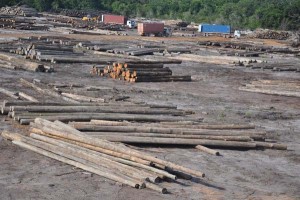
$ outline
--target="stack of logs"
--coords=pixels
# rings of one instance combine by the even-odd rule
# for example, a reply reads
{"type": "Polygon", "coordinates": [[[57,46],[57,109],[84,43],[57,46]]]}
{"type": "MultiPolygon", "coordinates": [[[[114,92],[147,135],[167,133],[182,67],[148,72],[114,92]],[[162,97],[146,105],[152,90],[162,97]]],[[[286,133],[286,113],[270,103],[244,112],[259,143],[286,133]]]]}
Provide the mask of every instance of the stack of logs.
{"type": "Polygon", "coordinates": [[[106,140],[94,138],[75,129],[59,121],[52,122],[42,119],[37,118],[32,125],[29,136],[24,136],[20,134],[3,131],[1,137],[11,140],[16,145],[70,165],[74,166],[126,185],[136,188],[148,188],[163,193],[167,193],[167,189],[157,184],[161,181],[167,179],[175,181],[179,175],[190,178],[191,176],[200,177],[205,177],[204,173],[164,160],[155,157],[126,146],[122,144],[113,143],[106,140]]]}
{"type": "Polygon", "coordinates": [[[133,123],[125,121],[120,122],[100,120],[92,120],[89,122],[70,122],[69,124],[78,130],[83,132],[88,135],[97,138],[108,140],[114,142],[121,142],[131,144],[144,144],[177,145],[186,145],[193,146],[202,145],[206,147],[237,148],[251,149],[262,148],[285,150],[287,149],[286,145],[266,142],[266,132],[255,130],[255,126],[251,125],[219,124],[207,124],[192,122],[171,122],[149,123],[133,123]]]}
{"type": "Polygon", "coordinates": [[[33,16],[37,16],[38,13],[36,9],[29,7],[25,5],[21,6],[4,7],[0,8],[0,14],[7,15],[11,15],[16,16],[16,15],[29,17],[33,16]]]}
{"type": "Polygon", "coordinates": [[[144,122],[165,122],[188,121],[199,121],[203,120],[185,116],[194,113],[189,111],[180,110],[173,106],[161,105],[141,104],[113,102],[105,103],[98,102],[88,103],[75,103],[37,102],[20,101],[8,102],[4,101],[1,107],[2,114],[5,114],[12,118],[16,121],[23,125],[27,125],[31,122],[33,122],[36,117],[43,117],[43,118],[51,121],[58,120],[65,122],[74,121],[82,122],[94,119],[115,120],[122,120],[144,122]]]}
{"type": "Polygon", "coordinates": [[[278,95],[294,97],[300,97],[300,81],[296,80],[291,80],[287,81],[281,80],[260,80],[256,81],[252,81],[250,84],[246,84],[246,85],[239,88],[239,90],[251,92],[263,93],[264,94],[278,95]]]}
{"type": "Polygon", "coordinates": [[[113,63],[113,65],[104,66],[100,67],[94,66],[91,71],[91,74],[96,75],[109,77],[115,79],[124,80],[130,82],[162,82],[183,81],[191,81],[191,76],[173,76],[170,68],[163,66],[165,65],[160,63],[156,64],[152,63],[153,64],[145,64],[123,63],[113,63]]]}
{"type": "Polygon", "coordinates": [[[268,39],[283,40],[287,40],[290,36],[289,32],[280,31],[276,31],[268,30],[269,31],[264,31],[256,33],[255,32],[255,37],[261,39],[268,39]]]}

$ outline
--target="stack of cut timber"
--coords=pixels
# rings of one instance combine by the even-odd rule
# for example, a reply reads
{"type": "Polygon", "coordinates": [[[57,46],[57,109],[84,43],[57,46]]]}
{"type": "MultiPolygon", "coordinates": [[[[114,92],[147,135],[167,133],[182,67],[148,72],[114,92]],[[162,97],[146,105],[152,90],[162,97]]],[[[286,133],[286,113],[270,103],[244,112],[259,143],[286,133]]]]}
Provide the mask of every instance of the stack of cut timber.
{"type": "Polygon", "coordinates": [[[256,33],[255,36],[256,38],[263,39],[270,39],[283,40],[287,40],[290,36],[289,32],[280,31],[276,31],[268,30],[269,31],[264,31],[256,33]]]}
{"type": "Polygon", "coordinates": [[[247,64],[241,63],[237,63],[238,66],[244,66],[253,69],[271,70],[275,72],[300,72],[300,65],[297,63],[283,63],[285,62],[279,63],[265,63],[267,62],[257,63],[258,62],[254,63],[253,62],[251,63],[245,63],[247,64]]]}
{"type": "Polygon", "coordinates": [[[0,8],[0,14],[11,15],[16,16],[14,15],[27,16],[25,17],[37,16],[38,13],[36,9],[29,7],[25,5],[20,6],[4,7],[0,8]]]}
{"type": "Polygon", "coordinates": [[[190,111],[177,110],[177,107],[160,105],[136,104],[123,102],[123,103],[118,102],[102,103],[98,102],[88,103],[72,103],[26,102],[4,102],[1,109],[3,114],[7,114],[16,121],[23,125],[27,125],[37,117],[41,117],[51,121],[58,120],[66,122],[73,121],[89,121],[93,119],[106,120],[115,120],[117,121],[122,120],[144,122],[165,122],[188,121],[196,121],[203,120],[185,116],[194,113],[190,111]]]}
{"type": "Polygon", "coordinates": [[[204,173],[164,160],[155,157],[123,145],[92,137],[77,130],[59,121],[52,122],[37,118],[32,125],[29,136],[24,136],[20,134],[3,131],[1,137],[11,140],[15,144],[21,147],[35,152],[62,162],[82,169],[135,188],[146,188],[154,190],[161,193],[166,193],[168,190],[157,183],[167,178],[173,180],[177,179],[176,174],[183,174],[191,178],[192,176],[199,177],[205,177],[204,173]]]}
{"type": "Polygon", "coordinates": [[[42,64],[25,60],[22,58],[18,57],[15,55],[13,55],[5,53],[0,53],[0,60],[2,63],[0,66],[1,67],[16,69],[20,69],[37,72],[52,72],[53,70],[53,68],[47,68],[42,64]]]}
{"type": "Polygon", "coordinates": [[[91,122],[70,122],[71,125],[78,130],[96,138],[100,138],[114,142],[121,142],[131,144],[141,144],[182,145],[188,145],[192,146],[201,145],[208,147],[235,148],[247,148],[245,149],[262,148],[279,149],[284,150],[288,147],[285,145],[270,143],[265,142],[266,136],[266,132],[255,130],[255,126],[251,125],[219,124],[182,124],[182,122],[174,122],[170,123],[166,122],[156,123],[133,123],[124,121],[122,122],[117,122],[101,120],[91,120],[91,122]]]}
{"type": "Polygon", "coordinates": [[[104,76],[109,77],[115,79],[124,80],[130,82],[158,82],[187,81],[191,81],[191,76],[173,76],[170,68],[166,67],[162,64],[158,63],[159,64],[139,64],[127,62],[128,63],[113,63],[113,65],[109,65],[105,67],[100,67],[94,66],[91,72],[94,75],[104,76]]]}
{"type": "Polygon", "coordinates": [[[240,87],[239,90],[252,92],[256,92],[265,94],[269,94],[287,96],[296,97],[300,97],[300,81],[274,80],[260,80],[258,81],[252,81],[252,83],[245,86],[240,87]]]}

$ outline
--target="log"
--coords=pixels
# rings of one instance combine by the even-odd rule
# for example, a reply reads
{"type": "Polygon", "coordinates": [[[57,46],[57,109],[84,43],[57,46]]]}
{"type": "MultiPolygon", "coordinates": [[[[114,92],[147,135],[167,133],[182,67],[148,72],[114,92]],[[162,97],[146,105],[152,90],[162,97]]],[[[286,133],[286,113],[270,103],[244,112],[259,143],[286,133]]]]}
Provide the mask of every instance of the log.
{"type": "Polygon", "coordinates": [[[164,64],[140,64],[128,63],[124,63],[124,67],[126,68],[133,69],[139,68],[144,69],[150,69],[148,68],[153,69],[158,68],[158,70],[162,70],[164,66],[164,64]]]}
{"type": "Polygon", "coordinates": [[[80,103],[77,101],[73,100],[66,97],[64,97],[57,93],[51,90],[47,89],[43,89],[34,84],[29,82],[26,80],[22,78],[21,77],[20,82],[24,85],[30,87],[34,89],[38,92],[42,94],[48,95],[54,97],[59,98],[72,103],[80,103]]]}
{"type": "MultiPolygon", "coordinates": [[[[132,114],[114,113],[94,113],[96,114],[92,114],[77,116],[72,115],[58,116],[43,116],[43,119],[50,120],[48,121],[53,121],[57,120],[65,122],[76,121],[89,121],[93,119],[108,120],[114,120],[118,121],[122,120],[133,121],[156,122],[163,121],[177,121],[192,120],[186,117],[171,116],[151,115],[145,115],[141,114],[137,115],[132,114]]],[[[26,117],[28,118],[20,119],[20,124],[24,125],[28,125],[31,122],[33,122],[35,117],[26,117]]]]}
{"type": "MultiPolygon", "coordinates": [[[[120,106],[120,103],[114,102],[101,103],[101,102],[88,103],[86,102],[80,103],[62,102],[39,102],[21,101],[3,101],[1,105],[5,107],[10,106],[74,106],[72,107],[80,105],[81,106],[109,106],[113,107],[120,106]]],[[[122,105],[128,107],[152,107],[152,105],[142,104],[135,104],[128,102],[122,102],[122,105]]],[[[167,107],[161,106],[161,108],[177,109],[175,108],[177,107],[167,107]]]]}
{"type": "Polygon", "coordinates": [[[80,95],[68,93],[63,93],[65,92],[61,93],[61,95],[62,95],[75,100],[87,102],[105,102],[105,99],[101,98],[97,98],[91,97],[80,95]]]}
{"type": "Polygon", "coordinates": [[[111,62],[113,61],[105,61],[97,59],[89,58],[75,58],[59,57],[53,57],[51,61],[53,63],[81,63],[98,64],[107,64],[111,62]]]}
{"type": "Polygon", "coordinates": [[[148,128],[146,124],[137,123],[135,126],[134,123],[129,124],[128,122],[121,122],[121,123],[126,126],[121,126],[120,122],[114,126],[108,126],[96,124],[81,124],[71,123],[72,126],[77,129],[81,131],[95,131],[116,132],[130,132],[151,133],[172,134],[198,135],[204,135],[209,134],[213,135],[213,134],[222,136],[238,135],[236,134],[230,134],[224,133],[224,135],[222,135],[223,133],[224,132],[216,131],[211,131],[203,129],[199,129],[179,128],[174,128],[156,127],[152,124],[148,128]]]}
{"type": "Polygon", "coordinates": [[[275,95],[285,96],[294,97],[300,97],[300,92],[296,91],[292,91],[280,90],[281,89],[277,90],[268,89],[260,88],[252,88],[244,87],[240,87],[239,90],[250,92],[255,92],[264,94],[275,95]]]}
{"type": "MultiPolygon", "coordinates": [[[[96,146],[110,150],[128,154],[129,155],[138,157],[147,160],[163,165],[167,166],[176,170],[182,171],[184,172],[195,176],[204,177],[205,175],[201,172],[184,167],[167,161],[162,160],[146,154],[137,151],[123,146],[117,146],[116,144],[103,140],[98,139],[91,137],[86,136],[88,135],[82,135],[82,136],[74,134],[73,132],[66,133],[62,131],[54,131],[45,127],[41,130],[49,134],[60,137],[79,142],[85,143],[91,145],[96,146]]],[[[35,123],[42,123],[46,121],[48,123],[52,123],[42,119],[38,118],[36,120],[35,118],[35,123]]],[[[75,133],[78,130],[74,129],[75,133]]]]}
{"type": "Polygon", "coordinates": [[[192,81],[191,76],[161,76],[163,77],[155,76],[150,76],[152,77],[144,76],[138,76],[137,74],[137,79],[136,77],[135,82],[166,82],[183,81],[192,81]]]}
{"type": "Polygon", "coordinates": [[[22,92],[18,92],[17,95],[29,101],[34,102],[40,102],[35,98],[22,92]]]}
{"type": "Polygon", "coordinates": [[[262,142],[255,142],[256,145],[259,149],[260,147],[263,148],[272,149],[283,150],[287,150],[287,145],[283,144],[272,143],[262,142]]]}
{"type": "Polygon", "coordinates": [[[219,156],[222,155],[218,152],[220,151],[217,151],[213,150],[201,145],[196,145],[198,146],[194,147],[202,151],[213,155],[219,156]]]}
{"type": "Polygon", "coordinates": [[[12,106],[11,109],[13,111],[18,111],[16,112],[25,111],[39,113],[51,113],[55,112],[60,113],[57,115],[65,115],[70,112],[74,113],[77,112],[98,113],[122,113],[135,114],[164,115],[171,115],[180,116],[188,114],[188,112],[177,110],[158,109],[154,108],[151,109],[146,107],[140,107],[140,109],[137,105],[136,108],[132,107],[126,108],[128,107],[112,106],[78,106],[74,107],[70,106],[12,106]]]}
{"type": "Polygon", "coordinates": [[[97,138],[107,140],[113,142],[121,142],[131,144],[157,144],[178,145],[201,145],[217,147],[221,147],[240,148],[256,148],[256,144],[255,143],[247,142],[225,141],[216,140],[194,139],[171,138],[165,138],[145,137],[123,136],[102,136],[98,135],[97,138]]]}
{"type": "Polygon", "coordinates": [[[247,136],[222,136],[202,135],[189,135],[171,134],[167,134],[147,133],[143,133],[133,132],[135,133],[127,132],[83,132],[86,134],[90,136],[96,137],[100,136],[126,136],[145,137],[164,138],[176,138],[195,139],[202,139],[215,140],[234,141],[241,141],[245,142],[252,141],[251,137],[247,136]]]}
{"type": "Polygon", "coordinates": [[[12,92],[4,88],[1,88],[0,86],[0,93],[2,93],[14,99],[20,99],[20,98],[17,94],[17,92],[12,92]]]}

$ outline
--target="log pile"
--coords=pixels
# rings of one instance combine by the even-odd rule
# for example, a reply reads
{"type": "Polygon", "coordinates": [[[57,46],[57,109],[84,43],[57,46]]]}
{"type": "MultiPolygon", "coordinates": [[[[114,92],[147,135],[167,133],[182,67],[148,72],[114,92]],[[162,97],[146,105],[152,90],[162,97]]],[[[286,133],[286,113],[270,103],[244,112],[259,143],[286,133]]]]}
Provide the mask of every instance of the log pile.
{"type": "Polygon", "coordinates": [[[290,37],[290,33],[288,32],[281,31],[277,31],[267,30],[269,31],[264,31],[255,33],[255,38],[264,39],[269,39],[282,40],[286,40],[290,37]]]}
{"type": "Polygon", "coordinates": [[[25,60],[23,58],[17,57],[13,55],[5,53],[0,53],[0,67],[12,69],[20,69],[29,71],[40,72],[52,72],[53,70],[53,68],[51,67],[47,67],[42,64],[25,60]]]}
{"type": "Polygon", "coordinates": [[[11,15],[16,16],[16,15],[29,17],[33,16],[37,16],[38,13],[36,9],[29,7],[25,5],[21,5],[23,6],[16,6],[8,7],[8,6],[0,8],[0,14],[7,15],[11,15]]]}
{"type": "MultiPolygon", "coordinates": [[[[51,102],[28,102],[24,101],[22,102],[3,102],[1,109],[2,114],[7,115],[23,125],[27,125],[37,117],[42,117],[45,119],[52,121],[58,120],[66,122],[73,121],[89,121],[93,119],[117,120],[122,120],[144,122],[165,122],[188,121],[202,121],[201,117],[197,119],[187,116],[194,113],[189,111],[180,110],[172,106],[141,104],[113,102],[103,103],[105,102],[88,102],[84,103],[72,102],[59,103],[51,102]]],[[[68,98],[73,98],[72,96],[68,96],[68,98]]]]}
{"type": "Polygon", "coordinates": [[[36,20],[39,18],[32,18],[11,16],[6,16],[0,15],[0,28],[12,29],[23,30],[41,31],[45,31],[49,30],[49,28],[48,24],[38,24],[40,23],[36,20]]]}
{"type": "Polygon", "coordinates": [[[253,81],[249,84],[246,84],[246,85],[239,88],[239,90],[251,92],[255,92],[259,93],[284,96],[296,97],[300,97],[300,81],[295,81],[275,80],[260,80],[258,81],[253,81]]]}
{"type": "Polygon", "coordinates": [[[248,149],[263,148],[286,150],[286,145],[275,143],[269,143],[265,141],[267,139],[266,132],[255,130],[255,126],[251,125],[225,124],[200,124],[202,123],[183,124],[174,122],[170,123],[166,122],[156,123],[134,123],[126,121],[119,122],[100,120],[92,120],[89,122],[70,122],[69,124],[78,130],[83,132],[93,137],[108,140],[114,142],[121,142],[131,144],[177,145],[175,146],[185,145],[194,146],[201,145],[212,148],[244,148],[248,149]]]}
{"type": "Polygon", "coordinates": [[[234,62],[235,66],[242,66],[253,69],[260,70],[271,70],[275,72],[300,72],[300,66],[299,64],[291,63],[271,63],[263,62],[259,63],[255,61],[244,62],[238,61],[240,62],[234,62]]]}
{"type": "Polygon", "coordinates": [[[77,130],[59,121],[52,122],[42,119],[37,118],[32,125],[29,136],[24,136],[20,134],[3,131],[1,137],[11,140],[16,145],[62,162],[74,166],[128,186],[141,189],[146,188],[162,193],[167,193],[167,189],[161,186],[157,183],[166,179],[175,181],[177,178],[177,174],[184,174],[187,178],[196,177],[205,177],[204,173],[197,170],[190,169],[186,167],[158,158],[123,145],[92,137],[77,130]]]}
{"type": "Polygon", "coordinates": [[[101,76],[103,76],[115,79],[122,80],[130,82],[162,82],[185,81],[191,81],[191,76],[176,76],[172,75],[172,72],[170,68],[164,66],[164,64],[139,64],[127,62],[128,63],[113,63],[113,65],[109,65],[104,67],[100,67],[94,66],[91,71],[91,74],[101,76]]]}

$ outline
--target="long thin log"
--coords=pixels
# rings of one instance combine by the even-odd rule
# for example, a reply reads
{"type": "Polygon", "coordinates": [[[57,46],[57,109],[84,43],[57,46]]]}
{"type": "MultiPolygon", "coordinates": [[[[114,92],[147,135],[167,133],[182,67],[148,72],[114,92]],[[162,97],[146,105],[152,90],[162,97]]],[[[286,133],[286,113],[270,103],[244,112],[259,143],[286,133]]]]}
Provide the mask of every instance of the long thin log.
{"type": "Polygon", "coordinates": [[[202,151],[213,155],[219,156],[222,155],[218,152],[220,151],[216,151],[212,149],[210,149],[206,147],[201,145],[196,145],[198,146],[194,147],[202,151]]]}
{"type": "Polygon", "coordinates": [[[62,95],[75,100],[87,102],[105,102],[105,99],[101,98],[88,97],[88,96],[79,95],[68,93],[61,93],[61,95],[62,95]]]}
{"type": "Polygon", "coordinates": [[[69,106],[13,106],[11,110],[14,111],[25,111],[39,113],[43,113],[43,112],[47,113],[56,112],[61,114],[59,115],[65,115],[70,112],[74,113],[77,112],[98,113],[118,113],[137,114],[141,114],[170,115],[174,115],[178,116],[182,115],[189,114],[189,112],[187,112],[179,110],[174,110],[155,108],[149,109],[151,108],[143,107],[131,107],[127,108],[127,107],[114,106],[108,107],[110,106],[81,106],[79,105],[75,107],[69,106]]]}
{"type": "Polygon", "coordinates": [[[14,99],[20,99],[20,98],[17,94],[17,92],[12,92],[4,88],[1,88],[0,86],[0,93],[2,93],[14,99]]]}
{"type": "Polygon", "coordinates": [[[157,144],[178,145],[201,145],[217,147],[221,147],[240,148],[256,148],[256,144],[254,143],[247,142],[225,141],[215,140],[197,139],[193,139],[171,138],[164,138],[146,137],[124,136],[100,136],[100,135],[96,138],[107,140],[113,142],[121,142],[131,144],[157,144]]]}
{"type": "MultiPolygon", "coordinates": [[[[185,117],[172,116],[152,115],[145,115],[141,114],[137,115],[132,114],[114,113],[94,113],[96,114],[92,114],[81,116],[68,115],[64,116],[43,116],[43,118],[50,121],[54,121],[57,120],[65,122],[74,121],[89,121],[93,119],[108,120],[114,120],[118,121],[122,120],[133,121],[145,121],[150,122],[171,121],[178,121],[191,120],[191,118],[185,117]]],[[[20,124],[26,125],[34,121],[34,117],[27,117],[29,118],[20,119],[20,124]]]]}
{"type": "MultiPolygon", "coordinates": [[[[120,106],[120,103],[118,102],[108,102],[104,103],[100,102],[95,102],[91,103],[85,102],[80,103],[62,102],[39,102],[21,101],[3,101],[2,105],[5,107],[6,106],[79,106],[77,105],[84,106],[120,106]]],[[[122,105],[128,107],[149,107],[154,108],[154,106],[153,105],[143,104],[136,104],[129,102],[122,102],[122,105]]],[[[177,108],[175,107],[166,107],[162,106],[158,108],[175,109],[177,108]]]]}
{"type": "Polygon", "coordinates": [[[259,149],[259,147],[271,149],[283,150],[287,150],[287,145],[283,144],[272,143],[262,142],[255,142],[256,145],[259,149]]]}
{"type": "Polygon", "coordinates": [[[215,140],[234,141],[241,141],[245,142],[252,141],[251,137],[247,136],[224,136],[204,135],[189,135],[171,134],[167,134],[147,133],[142,133],[114,132],[83,132],[86,134],[90,136],[96,137],[109,136],[126,136],[145,137],[164,138],[175,138],[194,139],[202,139],[215,140]]]}
{"type": "MultiPolygon", "coordinates": [[[[143,124],[140,124],[136,126],[104,126],[96,124],[87,125],[81,124],[77,124],[73,123],[72,126],[77,129],[81,131],[95,131],[116,132],[133,132],[148,133],[152,133],[173,134],[184,134],[188,135],[205,133],[209,132],[209,131],[201,129],[197,129],[179,128],[170,128],[158,127],[150,126],[152,127],[143,126],[143,124]]],[[[221,136],[222,134],[223,133],[219,131],[218,132],[221,136]]],[[[215,134],[217,134],[216,131],[215,134]]]]}
{"type": "Polygon", "coordinates": [[[113,61],[105,61],[97,59],[87,58],[73,58],[63,57],[65,58],[59,57],[53,57],[51,61],[53,63],[81,63],[98,64],[107,64],[111,62],[113,61]]]}
{"type": "MultiPolygon", "coordinates": [[[[133,150],[129,148],[125,148],[122,146],[118,146],[113,143],[107,141],[94,138],[86,136],[86,135],[79,136],[75,134],[70,133],[66,133],[58,131],[54,131],[45,127],[42,130],[47,133],[53,135],[64,138],[96,146],[110,150],[128,154],[129,155],[138,157],[147,160],[176,169],[177,170],[182,171],[189,174],[201,177],[202,177],[206,176],[201,172],[184,167],[167,161],[162,160],[146,154],[133,150]]],[[[41,121],[45,121],[45,120],[37,118],[36,120],[35,118],[35,123],[39,123],[41,121]]]]}
{"type": "Polygon", "coordinates": [[[17,94],[19,94],[17,95],[29,101],[36,102],[40,102],[35,98],[22,92],[18,92],[17,94]]]}
{"type": "Polygon", "coordinates": [[[38,92],[42,94],[48,95],[53,97],[60,98],[66,101],[74,103],[80,103],[77,101],[73,100],[66,97],[64,97],[57,93],[48,89],[43,89],[34,84],[29,82],[26,80],[22,78],[21,77],[20,82],[24,85],[25,85],[34,89],[38,92]]]}

